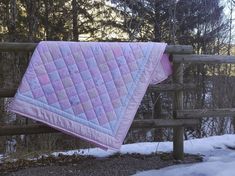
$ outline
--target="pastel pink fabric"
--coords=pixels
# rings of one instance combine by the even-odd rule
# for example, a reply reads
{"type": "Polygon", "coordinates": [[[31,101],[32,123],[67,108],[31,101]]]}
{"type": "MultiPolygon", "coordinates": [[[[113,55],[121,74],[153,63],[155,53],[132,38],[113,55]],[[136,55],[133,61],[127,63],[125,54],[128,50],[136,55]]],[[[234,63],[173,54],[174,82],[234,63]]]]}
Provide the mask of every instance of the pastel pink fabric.
{"type": "Polygon", "coordinates": [[[120,148],[132,122],[136,112],[149,84],[159,83],[168,77],[171,73],[171,67],[167,55],[163,55],[166,45],[165,43],[141,42],[135,42],[131,43],[123,42],[67,42],[50,41],[46,42],[40,42],[35,49],[28,67],[9,109],[14,112],[43,123],[66,133],[89,141],[105,149],[118,149],[120,148]]]}

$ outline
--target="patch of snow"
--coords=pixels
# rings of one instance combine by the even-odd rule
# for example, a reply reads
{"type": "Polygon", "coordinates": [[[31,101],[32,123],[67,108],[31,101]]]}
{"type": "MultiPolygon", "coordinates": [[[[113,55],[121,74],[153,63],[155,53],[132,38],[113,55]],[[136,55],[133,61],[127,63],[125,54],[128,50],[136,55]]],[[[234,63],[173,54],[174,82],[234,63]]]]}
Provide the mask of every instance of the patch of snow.
{"type": "MultiPolygon", "coordinates": [[[[182,165],[177,165],[168,167],[158,170],[152,170],[140,172],[135,175],[136,176],[191,176],[230,176],[234,175],[235,171],[235,150],[231,150],[226,147],[229,146],[235,147],[235,135],[223,135],[221,136],[215,136],[206,138],[187,140],[189,141],[184,141],[184,151],[187,153],[204,155],[204,161],[201,163],[182,165]]],[[[131,153],[150,154],[154,152],[171,152],[173,149],[173,142],[145,142],[141,143],[127,144],[122,146],[119,153],[124,154],[131,153]]],[[[98,148],[92,148],[90,149],[73,150],[65,152],[56,152],[52,154],[57,157],[59,154],[68,155],[90,155],[96,157],[106,157],[118,153],[110,150],[106,151],[98,148]]]]}
{"type": "MultiPolygon", "coordinates": [[[[216,136],[205,138],[195,139],[184,141],[184,151],[187,153],[204,155],[204,161],[201,163],[182,165],[177,165],[164,168],[159,170],[139,171],[135,176],[191,176],[230,176],[234,175],[235,171],[235,150],[231,150],[226,146],[235,147],[235,135],[223,135],[221,136],[216,136]]],[[[154,152],[171,152],[173,149],[173,142],[144,142],[142,143],[126,144],[121,147],[120,151],[114,151],[110,150],[106,151],[98,148],[83,149],[77,150],[73,150],[61,152],[55,152],[51,154],[56,157],[60,154],[65,155],[78,155],[100,157],[107,157],[116,153],[126,154],[129,153],[150,154],[154,152]]],[[[0,154],[0,163],[4,156],[0,154]]],[[[45,158],[48,155],[44,155],[45,158]]]]}
{"type": "Polygon", "coordinates": [[[141,174],[136,174],[135,176],[178,176],[231,176],[233,175],[235,171],[234,167],[235,163],[235,161],[228,163],[219,162],[215,162],[211,163],[209,162],[187,166],[184,165],[176,167],[170,167],[158,170],[152,170],[140,173],[141,174]]]}
{"type": "MultiPolygon", "coordinates": [[[[58,156],[59,154],[66,155],[78,155],[100,157],[106,157],[112,155],[116,153],[126,154],[129,153],[150,154],[154,152],[171,152],[173,149],[173,143],[171,142],[145,142],[141,143],[137,143],[122,145],[121,149],[118,152],[110,150],[106,151],[103,150],[98,148],[83,149],[77,150],[73,150],[61,152],[55,152],[51,154],[54,156],[58,156]]],[[[215,149],[226,149],[226,146],[235,146],[235,135],[227,135],[229,134],[221,136],[216,136],[205,138],[188,140],[184,142],[184,150],[186,153],[197,154],[210,155],[210,151],[211,152],[215,151],[215,149]]]]}
{"type": "Polygon", "coordinates": [[[230,150],[225,146],[235,146],[235,135],[225,135],[221,136],[216,136],[207,138],[191,140],[192,144],[186,141],[185,144],[185,151],[188,153],[199,153],[205,155],[204,160],[202,163],[178,165],[172,166],[157,170],[152,170],[140,172],[134,175],[137,176],[150,176],[154,175],[155,176],[188,176],[230,176],[234,175],[235,171],[235,150],[230,150]]]}
{"type": "Polygon", "coordinates": [[[4,158],[5,158],[3,154],[0,154],[0,163],[2,163],[4,158]]]}
{"type": "Polygon", "coordinates": [[[234,175],[235,171],[235,156],[231,157],[227,157],[225,161],[223,157],[219,157],[214,161],[208,161],[196,164],[182,165],[172,166],[168,167],[158,170],[154,170],[146,171],[135,174],[135,176],[153,176],[151,175],[158,176],[230,176],[234,175]]]}

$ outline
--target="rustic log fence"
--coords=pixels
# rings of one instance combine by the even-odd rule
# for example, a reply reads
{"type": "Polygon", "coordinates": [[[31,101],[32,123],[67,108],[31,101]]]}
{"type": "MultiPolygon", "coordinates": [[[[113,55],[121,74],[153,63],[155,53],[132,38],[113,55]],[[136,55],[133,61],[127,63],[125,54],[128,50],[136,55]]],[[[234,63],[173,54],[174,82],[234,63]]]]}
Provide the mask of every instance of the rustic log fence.
{"type": "MultiPolygon", "coordinates": [[[[165,52],[171,55],[171,57],[173,64],[173,83],[169,84],[161,84],[154,86],[150,86],[148,90],[159,92],[164,91],[174,91],[173,114],[173,119],[153,119],[135,120],[130,128],[173,128],[173,154],[175,159],[184,160],[184,148],[183,144],[184,128],[188,126],[195,126],[199,124],[199,118],[206,117],[220,116],[222,117],[235,115],[235,108],[211,109],[202,109],[184,110],[183,105],[183,91],[188,90],[196,89],[196,85],[192,84],[184,84],[183,77],[184,63],[208,63],[206,64],[215,63],[235,63],[235,56],[217,55],[197,55],[193,54],[193,50],[192,46],[186,45],[168,45],[165,52]]],[[[42,124],[16,125],[12,125],[0,124],[0,136],[30,134],[49,133],[58,132],[58,131],[42,124]]],[[[0,45],[0,52],[32,52],[38,44],[36,43],[20,43],[2,42],[0,45]]],[[[16,91],[17,87],[10,87],[6,89],[0,87],[0,98],[13,97],[16,91]]]]}

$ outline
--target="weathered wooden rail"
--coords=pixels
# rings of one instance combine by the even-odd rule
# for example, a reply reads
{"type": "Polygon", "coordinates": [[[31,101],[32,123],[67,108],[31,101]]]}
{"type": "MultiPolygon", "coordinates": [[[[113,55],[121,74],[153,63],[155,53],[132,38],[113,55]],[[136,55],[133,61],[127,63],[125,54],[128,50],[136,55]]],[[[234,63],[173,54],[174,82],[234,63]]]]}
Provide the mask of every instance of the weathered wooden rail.
{"type": "MultiPolygon", "coordinates": [[[[195,126],[193,125],[198,124],[199,121],[195,119],[176,119],[178,120],[170,119],[148,119],[146,120],[134,120],[134,122],[132,124],[131,129],[146,128],[159,128],[174,127],[187,126],[195,126]]],[[[55,129],[49,127],[42,124],[38,124],[20,125],[12,125],[0,124],[0,136],[16,135],[27,134],[31,134],[50,133],[55,133],[60,132],[55,129]]]]}
{"type": "Polygon", "coordinates": [[[220,108],[218,109],[200,109],[184,110],[179,110],[175,113],[177,113],[177,117],[188,119],[192,118],[196,118],[211,117],[219,117],[234,116],[235,114],[235,108],[220,108]]]}
{"type": "MultiPolygon", "coordinates": [[[[16,51],[32,52],[35,48],[37,45],[37,43],[25,43],[7,42],[3,42],[1,43],[0,44],[0,52],[18,52],[16,51]]],[[[189,45],[168,45],[166,48],[166,53],[179,54],[189,54],[193,53],[193,47],[189,45]]]]}
{"type": "MultiPolygon", "coordinates": [[[[134,120],[131,128],[174,128],[173,143],[173,153],[175,158],[182,160],[184,159],[183,141],[184,131],[184,127],[190,126],[194,126],[199,124],[199,118],[206,117],[216,117],[220,116],[222,117],[235,115],[235,108],[219,109],[201,109],[185,110],[183,107],[183,91],[188,90],[192,90],[198,88],[193,84],[184,84],[183,79],[183,71],[184,63],[205,63],[209,64],[218,63],[235,63],[235,56],[209,55],[197,55],[193,54],[193,50],[192,46],[184,45],[168,45],[165,52],[171,55],[171,57],[173,64],[173,83],[169,84],[161,84],[154,86],[149,86],[148,90],[151,91],[161,92],[162,91],[174,91],[173,119],[152,119],[150,118],[142,120],[134,120]]],[[[41,124],[17,125],[12,125],[0,124],[0,136],[13,135],[28,134],[49,133],[58,132],[57,130],[41,124]]],[[[0,52],[32,52],[38,44],[36,43],[13,43],[5,42],[0,44],[0,52]]],[[[15,94],[17,87],[11,87],[4,89],[0,87],[0,97],[11,97],[15,94]]]]}
{"type": "MultiPolygon", "coordinates": [[[[182,91],[195,89],[197,88],[195,84],[179,84],[181,83],[176,84],[172,83],[174,84],[165,84],[153,85],[149,86],[148,91],[154,91],[159,92],[166,91],[164,92],[173,91],[179,91],[184,90],[182,91]]],[[[13,97],[15,95],[17,88],[17,87],[13,88],[8,88],[10,89],[4,88],[0,88],[0,97],[13,97]]]]}

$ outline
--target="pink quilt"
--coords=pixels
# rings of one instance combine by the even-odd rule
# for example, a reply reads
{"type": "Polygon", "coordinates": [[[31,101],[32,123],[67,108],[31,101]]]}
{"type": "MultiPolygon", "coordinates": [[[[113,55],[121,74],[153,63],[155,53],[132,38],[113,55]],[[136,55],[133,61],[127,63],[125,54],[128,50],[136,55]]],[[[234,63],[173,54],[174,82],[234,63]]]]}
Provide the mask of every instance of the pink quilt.
{"type": "Polygon", "coordinates": [[[171,72],[171,68],[167,56],[163,54],[166,44],[149,42],[145,43],[137,42],[130,43],[124,42],[57,42],[59,41],[52,42],[40,42],[37,46],[32,56],[31,60],[12,103],[9,109],[14,112],[43,123],[64,132],[81,138],[96,144],[105,149],[119,149],[122,144],[125,137],[132,122],[139,105],[150,83],[158,83],[167,78],[171,72]]]}

